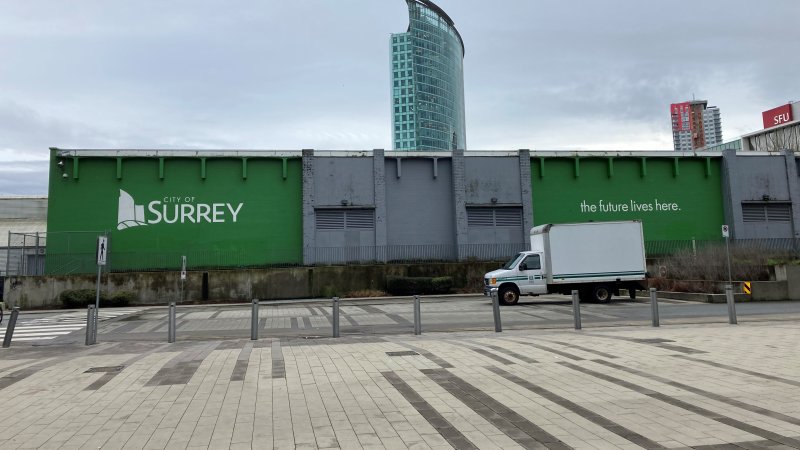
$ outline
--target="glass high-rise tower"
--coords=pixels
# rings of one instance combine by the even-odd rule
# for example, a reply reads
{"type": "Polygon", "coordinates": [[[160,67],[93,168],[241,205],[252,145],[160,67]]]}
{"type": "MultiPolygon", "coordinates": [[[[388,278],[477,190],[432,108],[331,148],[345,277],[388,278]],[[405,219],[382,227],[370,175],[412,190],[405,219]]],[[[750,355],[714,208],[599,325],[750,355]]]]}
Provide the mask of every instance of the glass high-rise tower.
{"type": "Polygon", "coordinates": [[[466,149],[465,115],[463,72],[464,43],[452,20],[440,7],[427,0],[406,0],[410,18],[408,31],[391,35],[392,62],[392,91],[393,149],[404,151],[450,151],[456,149],[466,149]]]}

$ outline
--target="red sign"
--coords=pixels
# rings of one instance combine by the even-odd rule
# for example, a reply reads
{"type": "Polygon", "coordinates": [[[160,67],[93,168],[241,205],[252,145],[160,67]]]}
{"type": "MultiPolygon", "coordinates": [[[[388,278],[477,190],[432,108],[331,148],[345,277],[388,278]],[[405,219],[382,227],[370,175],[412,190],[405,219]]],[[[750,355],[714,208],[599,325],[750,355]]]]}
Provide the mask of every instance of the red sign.
{"type": "Polygon", "coordinates": [[[791,104],[788,104],[766,111],[762,113],[764,128],[769,128],[793,121],[793,118],[791,104]]]}
{"type": "Polygon", "coordinates": [[[673,103],[670,108],[672,117],[676,119],[673,123],[673,131],[686,131],[690,130],[690,122],[689,118],[690,104],[689,102],[684,102],[682,103],[673,103]]]}

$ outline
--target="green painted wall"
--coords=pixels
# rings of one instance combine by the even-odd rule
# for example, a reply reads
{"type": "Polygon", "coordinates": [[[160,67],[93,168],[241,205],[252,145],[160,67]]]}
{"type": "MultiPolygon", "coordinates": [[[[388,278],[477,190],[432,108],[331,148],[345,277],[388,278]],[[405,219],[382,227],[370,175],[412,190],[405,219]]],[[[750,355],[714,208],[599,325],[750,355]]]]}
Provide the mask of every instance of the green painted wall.
{"type": "Polygon", "coordinates": [[[83,273],[95,271],[95,242],[98,234],[108,230],[110,238],[109,269],[114,270],[180,269],[181,255],[187,255],[187,265],[192,268],[263,266],[273,263],[302,263],[302,165],[300,157],[284,160],[280,158],[249,158],[246,163],[246,176],[241,158],[207,158],[204,165],[201,158],[166,158],[161,162],[159,158],[135,158],[83,157],[76,161],[66,157],[63,170],[57,167],[58,159],[53,151],[50,164],[47,258],[46,273],[83,273]],[[128,203],[120,190],[130,195],[128,203]]]}
{"type": "Polygon", "coordinates": [[[720,239],[720,228],[723,223],[723,205],[721,187],[720,158],[690,158],[579,158],[545,158],[533,157],[531,161],[532,198],[535,224],[638,219],[643,220],[645,241],[688,240],[694,239],[703,240],[720,239]]]}

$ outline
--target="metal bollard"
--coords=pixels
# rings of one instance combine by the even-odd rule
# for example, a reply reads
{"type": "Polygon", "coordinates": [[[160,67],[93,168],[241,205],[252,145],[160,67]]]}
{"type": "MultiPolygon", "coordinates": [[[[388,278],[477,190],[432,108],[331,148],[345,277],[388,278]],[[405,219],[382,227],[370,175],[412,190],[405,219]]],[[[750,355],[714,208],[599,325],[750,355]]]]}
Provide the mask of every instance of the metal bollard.
{"type": "Polygon", "coordinates": [[[492,300],[493,311],[495,327],[495,332],[502,332],[502,328],[500,311],[498,294],[498,290],[494,287],[490,292],[492,300]]]}
{"type": "Polygon", "coordinates": [[[174,343],[176,339],[176,307],[174,302],[169,303],[168,320],[168,343],[174,343]]]}
{"type": "Polygon", "coordinates": [[[258,333],[259,311],[259,300],[254,298],[252,302],[251,321],[251,340],[258,340],[258,333]]]}
{"type": "Polygon", "coordinates": [[[652,313],[652,327],[660,327],[659,314],[657,295],[657,291],[656,288],[650,288],[651,309],[652,313]]]}
{"type": "Polygon", "coordinates": [[[4,348],[9,348],[11,344],[12,339],[19,313],[19,307],[13,307],[5,333],[2,346],[4,348]]]}
{"type": "Polygon", "coordinates": [[[95,306],[92,311],[93,319],[92,332],[92,336],[91,340],[93,345],[97,343],[97,336],[99,325],[99,307],[95,306]]]}
{"type": "Polygon", "coordinates": [[[581,325],[581,319],[580,308],[579,295],[577,290],[572,290],[572,299],[574,318],[574,326],[576,330],[581,330],[582,326],[581,325]]]}
{"type": "Polygon", "coordinates": [[[729,318],[729,324],[738,324],[737,319],[735,307],[735,303],[732,285],[728,284],[730,285],[726,285],[725,290],[728,308],[729,318]]]}
{"type": "Polygon", "coordinates": [[[421,329],[421,310],[420,299],[418,295],[414,295],[414,335],[421,335],[422,330],[421,329]]]}
{"type": "Polygon", "coordinates": [[[333,337],[336,338],[340,337],[339,322],[339,297],[333,297],[333,313],[332,317],[333,333],[333,337]]]}
{"type": "Polygon", "coordinates": [[[86,332],[85,345],[89,346],[94,343],[93,338],[94,338],[93,329],[95,326],[94,316],[95,316],[94,312],[95,305],[88,305],[87,310],[87,317],[86,332]]]}

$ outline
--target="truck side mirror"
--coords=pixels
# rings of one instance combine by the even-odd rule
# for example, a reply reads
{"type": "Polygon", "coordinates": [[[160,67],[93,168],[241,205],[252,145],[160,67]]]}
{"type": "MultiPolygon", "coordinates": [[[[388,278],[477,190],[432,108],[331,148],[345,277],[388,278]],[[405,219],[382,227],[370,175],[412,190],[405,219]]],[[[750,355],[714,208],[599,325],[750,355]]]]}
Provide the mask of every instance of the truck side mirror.
{"type": "Polygon", "coordinates": [[[526,263],[521,263],[519,266],[519,270],[528,270],[526,263]]]}

